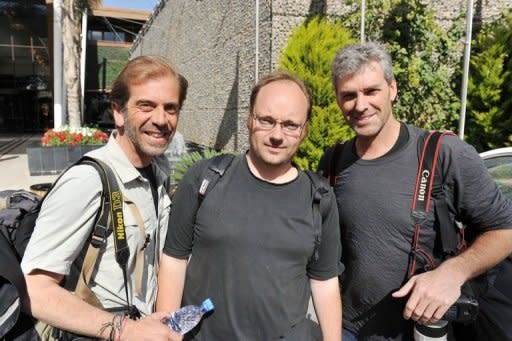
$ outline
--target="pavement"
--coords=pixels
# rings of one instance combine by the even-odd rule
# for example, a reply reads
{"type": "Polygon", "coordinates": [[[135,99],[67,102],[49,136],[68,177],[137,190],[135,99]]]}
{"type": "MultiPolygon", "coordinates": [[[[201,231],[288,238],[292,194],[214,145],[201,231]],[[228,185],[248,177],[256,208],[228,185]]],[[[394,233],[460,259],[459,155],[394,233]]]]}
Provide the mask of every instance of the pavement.
{"type": "Polygon", "coordinates": [[[58,175],[36,176],[31,176],[29,173],[27,156],[26,152],[26,148],[31,145],[35,145],[39,143],[42,133],[24,133],[22,134],[0,133],[0,190],[11,189],[17,190],[18,189],[30,190],[30,186],[36,184],[52,182],[56,179],[58,175]]]}

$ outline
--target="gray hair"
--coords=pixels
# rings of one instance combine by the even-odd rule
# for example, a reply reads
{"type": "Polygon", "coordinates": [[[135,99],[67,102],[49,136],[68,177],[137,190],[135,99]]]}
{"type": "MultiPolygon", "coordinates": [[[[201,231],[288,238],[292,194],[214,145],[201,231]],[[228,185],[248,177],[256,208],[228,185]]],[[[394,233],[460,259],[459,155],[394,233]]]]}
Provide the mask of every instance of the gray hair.
{"type": "Polygon", "coordinates": [[[331,75],[334,86],[336,89],[336,81],[350,75],[358,73],[366,66],[372,62],[377,62],[379,63],[384,74],[384,77],[389,84],[394,80],[394,77],[392,67],[392,60],[390,55],[386,48],[383,44],[376,42],[367,42],[365,43],[345,46],[338,51],[331,67],[331,75]]]}

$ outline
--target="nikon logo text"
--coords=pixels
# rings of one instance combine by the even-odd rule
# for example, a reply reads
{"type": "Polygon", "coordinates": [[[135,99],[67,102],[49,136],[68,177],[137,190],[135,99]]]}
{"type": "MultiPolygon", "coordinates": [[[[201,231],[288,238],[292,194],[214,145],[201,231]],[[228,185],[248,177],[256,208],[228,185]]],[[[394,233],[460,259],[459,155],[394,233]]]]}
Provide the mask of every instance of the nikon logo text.
{"type": "Polygon", "coordinates": [[[421,175],[420,185],[419,187],[418,200],[423,201],[425,200],[426,185],[429,177],[430,173],[428,170],[424,170],[421,175]]]}
{"type": "Polygon", "coordinates": [[[111,196],[112,202],[111,204],[113,209],[117,211],[116,213],[115,211],[116,216],[115,218],[117,223],[116,226],[116,235],[118,240],[124,240],[125,238],[124,223],[123,219],[122,206],[122,200],[121,193],[118,191],[114,191],[116,192],[112,192],[111,196]]]}
{"type": "Polygon", "coordinates": [[[117,222],[116,233],[118,241],[119,240],[123,240],[125,239],[125,235],[123,217],[122,212],[117,212],[117,218],[116,216],[117,222]]]}
{"type": "Polygon", "coordinates": [[[113,209],[117,210],[122,208],[122,201],[120,192],[116,191],[114,193],[113,191],[111,195],[112,201],[112,205],[113,209]]]}

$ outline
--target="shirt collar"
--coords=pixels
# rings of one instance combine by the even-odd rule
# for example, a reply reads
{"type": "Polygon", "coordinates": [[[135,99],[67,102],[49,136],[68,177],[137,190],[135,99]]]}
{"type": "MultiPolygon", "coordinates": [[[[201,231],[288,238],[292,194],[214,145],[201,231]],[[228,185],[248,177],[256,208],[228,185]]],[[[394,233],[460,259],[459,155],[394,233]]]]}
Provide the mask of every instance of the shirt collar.
{"type": "Polygon", "coordinates": [[[117,134],[117,131],[113,131],[105,147],[108,152],[109,158],[110,158],[109,162],[115,166],[115,170],[120,179],[123,183],[127,183],[136,179],[141,176],[139,172],[129,160],[125,153],[120,147],[115,138],[117,134]]]}

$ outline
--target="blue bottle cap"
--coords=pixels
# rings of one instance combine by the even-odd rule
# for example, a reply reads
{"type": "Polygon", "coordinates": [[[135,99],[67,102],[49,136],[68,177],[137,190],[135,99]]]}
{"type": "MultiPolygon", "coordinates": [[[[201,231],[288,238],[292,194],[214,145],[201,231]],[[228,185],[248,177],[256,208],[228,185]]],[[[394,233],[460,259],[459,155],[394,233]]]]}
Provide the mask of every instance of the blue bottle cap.
{"type": "Polygon", "coordinates": [[[214,309],[214,305],[210,298],[208,298],[202,302],[201,310],[205,313],[213,310],[214,309]]]}

